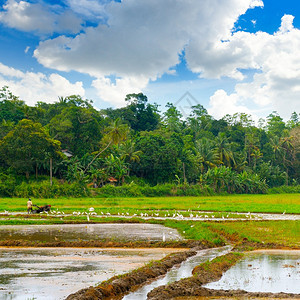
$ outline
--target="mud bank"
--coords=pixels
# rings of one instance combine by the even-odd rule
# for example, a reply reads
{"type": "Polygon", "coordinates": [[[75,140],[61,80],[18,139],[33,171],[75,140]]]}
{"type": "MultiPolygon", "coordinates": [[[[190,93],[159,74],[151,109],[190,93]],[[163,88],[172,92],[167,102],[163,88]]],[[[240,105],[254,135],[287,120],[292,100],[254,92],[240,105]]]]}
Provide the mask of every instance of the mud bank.
{"type": "MultiPolygon", "coordinates": [[[[5,240],[0,242],[0,247],[71,247],[80,248],[85,247],[90,248],[109,248],[113,247],[122,248],[190,248],[194,248],[203,249],[215,247],[217,246],[211,242],[205,241],[184,240],[180,241],[158,242],[152,241],[148,242],[144,241],[134,241],[132,242],[114,241],[105,240],[101,241],[78,241],[68,242],[64,241],[50,242],[33,241],[15,240],[5,240]]],[[[222,246],[223,245],[217,245],[222,246]]]]}
{"type": "Polygon", "coordinates": [[[243,257],[243,254],[233,252],[217,258],[210,262],[204,263],[194,268],[192,277],[181,280],[168,285],[159,287],[153,290],[147,295],[147,299],[152,300],[172,299],[178,297],[198,296],[199,297],[225,297],[248,298],[285,298],[285,299],[289,298],[300,299],[300,294],[276,293],[270,293],[248,292],[241,290],[215,290],[202,287],[201,286],[210,282],[219,280],[222,276],[222,274],[231,268],[238,261],[243,257]]]}
{"type": "Polygon", "coordinates": [[[190,250],[188,251],[172,254],[159,261],[154,262],[148,265],[129,273],[122,276],[114,277],[98,286],[94,287],[90,287],[86,289],[83,289],[73,294],[70,295],[65,299],[70,300],[91,300],[113,298],[115,299],[120,297],[131,290],[133,290],[150,280],[162,275],[166,274],[168,270],[172,268],[174,265],[179,264],[185,260],[189,257],[196,255],[197,251],[190,250]]]}

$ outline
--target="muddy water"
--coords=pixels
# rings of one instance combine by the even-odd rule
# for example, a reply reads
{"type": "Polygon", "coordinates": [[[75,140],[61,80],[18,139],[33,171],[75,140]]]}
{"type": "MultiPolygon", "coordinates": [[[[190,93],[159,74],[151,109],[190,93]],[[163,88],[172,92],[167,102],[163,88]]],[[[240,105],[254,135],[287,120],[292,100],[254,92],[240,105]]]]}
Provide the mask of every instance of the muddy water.
{"type": "Polygon", "coordinates": [[[12,299],[16,300],[31,299],[63,299],[74,291],[94,285],[115,275],[121,274],[137,268],[152,260],[158,260],[171,253],[181,251],[178,249],[106,249],[93,248],[87,249],[79,248],[75,249],[67,248],[28,248],[24,249],[8,248],[0,248],[0,299],[12,299]]]}
{"type": "Polygon", "coordinates": [[[223,289],[237,290],[240,289],[250,292],[267,292],[278,293],[282,292],[300,294],[300,250],[291,251],[277,250],[266,250],[262,251],[255,251],[247,254],[245,258],[225,273],[219,281],[207,284],[205,287],[218,290],[223,289]]]}
{"type": "Polygon", "coordinates": [[[81,241],[100,240],[107,239],[121,241],[162,241],[181,240],[182,238],[175,229],[168,228],[161,225],[151,224],[84,224],[68,225],[4,225],[0,226],[0,240],[30,240],[50,242],[61,241],[81,241]]]}
{"type": "Polygon", "coordinates": [[[145,286],[138,290],[123,297],[123,300],[140,300],[147,299],[147,294],[153,289],[159,286],[167,284],[184,278],[192,276],[192,271],[194,267],[208,260],[211,260],[217,256],[224,255],[230,251],[231,246],[228,246],[220,248],[209,249],[198,251],[197,255],[192,257],[181,263],[180,267],[176,266],[171,269],[165,276],[145,286]]]}

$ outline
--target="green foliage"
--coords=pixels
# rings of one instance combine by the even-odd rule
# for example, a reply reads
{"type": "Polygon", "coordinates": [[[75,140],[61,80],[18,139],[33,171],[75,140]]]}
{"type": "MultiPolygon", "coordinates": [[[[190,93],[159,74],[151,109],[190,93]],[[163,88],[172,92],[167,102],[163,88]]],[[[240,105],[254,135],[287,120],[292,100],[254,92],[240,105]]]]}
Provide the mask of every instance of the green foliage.
{"type": "Polygon", "coordinates": [[[105,197],[136,197],[140,196],[149,197],[174,196],[190,196],[211,195],[214,193],[211,188],[207,186],[193,185],[186,185],[164,184],[159,184],[155,186],[151,186],[147,185],[143,186],[139,186],[133,183],[120,186],[106,185],[101,188],[93,189],[94,193],[98,196],[105,197]]]}
{"type": "Polygon", "coordinates": [[[51,187],[49,181],[43,181],[41,182],[37,182],[29,183],[23,182],[19,185],[15,187],[14,196],[25,198],[31,197],[36,198],[46,198],[69,197],[82,197],[89,196],[89,191],[85,185],[78,183],[74,183],[70,184],[66,183],[62,184],[54,181],[51,187]]]}
{"type": "Polygon", "coordinates": [[[39,163],[49,159],[50,158],[59,158],[61,155],[59,151],[60,149],[60,142],[51,138],[45,129],[39,123],[35,123],[30,120],[24,119],[18,123],[16,127],[5,136],[0,142],[0,150],[1,156],[7,164],[15,169],[25,173],[29,176],[29,172],[39,163]]]}
{"type": "Polygon", "coordinates": [[[242,173],[238,174],[230,168],[223,166],[209,169],[203,177],[203,182],[207,184],[213,188],[215,192],[219,193],[225,191],[229,193],[235,193],[246,194],[250,193],[253,194],[262,193],[266,193],[268,187],[264,180],[263,180],[256,174],[250,172],[244,171],[242,173]]]}
{"type": "Polygon", "coordinates": [[[4,86],[0,91],[0,121],[4,120],[7,121],[16,122],[16,123],[24,118],[25,116],[24,112],[25,102],[20,100],[9,91],[8,87],[4,86]]]}
{"type": "Polygon", "coordinates": [[[5,173],[0,173],[0,196],[6,197],[9,196],[9,197],[13,196],[16,183],[16,179],[15,176],[11,175],[3,174],[5,173]]]}
{"type": "MultiPolygon", "coordinates": [[[[27,179],[33,176],[49,175],[51,170],[53,176],[69,182],[82,182],[95,186],[102,186],[109,183],[112,176],[121,185],[132,181],[131,176],[144,184],[145,191],[124,191],[125,194],[172,195],[175,189],[172,185],[177,177],[176,195],[198,195],[205,186],[209,186],[205,192],[210,193],[209,189],[216,193],[265,193],[267,187],[277,187],[283,185],[294,185],[300,179],[300,137],[299,112],[294,112],[287,123],[275,112],[269,115],[266,120],[260,120],[257,128],[249,115],[242,113],[227,115],[218,121],[209,115],[207,110],[200,104],[191,107],[191,113],[185,120],[177,107],[171,103],[167,103],[165,113],[160,113],[156,104],[150,104],[146,95],[140,93],[126,95],[127,106],[116,109],[110,108],[99,111],[92,106],[92,101],[83,99],[78,94],[60,98],[54,103],[39,102],[31,107],[10,92],[7,86],[0,89],[0,169],[14,169],[14,176],[26,173],[27,179]],[[73,157],[63,161],[59,151],[61,146],[65,150],[72,153],[73,157]],[[154,190],[146,185],[159,185],[154,190]],[[200,177],[200,187],[197,186],[200,177]]],[[[11,194],[9,178],[0,183],[3,195],[11,194]]],[[[8,176],[9,171],[2,171],[8,176]]]]}
{"type": "Polygon", "coordinates": [[[291,186],[287,186],[283,185],[284,186],[277,187],[273,187],[269,189],[268,188],[268,193],[271,194],[277,194],[294,193],[300,193],[300,185],[291,186]]]}

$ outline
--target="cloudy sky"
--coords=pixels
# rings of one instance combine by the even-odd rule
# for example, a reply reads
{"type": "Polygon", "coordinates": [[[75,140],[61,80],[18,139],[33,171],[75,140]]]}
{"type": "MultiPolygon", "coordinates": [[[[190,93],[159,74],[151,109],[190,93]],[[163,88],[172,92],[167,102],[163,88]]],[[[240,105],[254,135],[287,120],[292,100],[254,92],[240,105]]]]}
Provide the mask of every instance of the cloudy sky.
{"type": "Polygon", "coordinates": [[[125,94],[142,92],[148,96],[150,102],[160,104],[163,111],[167,102],[172,102],[185,113],[190,105],[201,104],[216,118],[220,118],[229,113],[242,112],[250,114],[256,118],[265,117],[275,110],[285,119],[289,119],[293,111],[300,112],[300,4],[298,0],[126,0],[119,1],[107,0],[1,0],[0,12],[0,87],[8,85],[11,91],[30,105],[34,105],[37,101],[52,102],[57,101],[58,97],[76,94],[94,101],[94,106],[100,108],[125,106],[125,94]]]}

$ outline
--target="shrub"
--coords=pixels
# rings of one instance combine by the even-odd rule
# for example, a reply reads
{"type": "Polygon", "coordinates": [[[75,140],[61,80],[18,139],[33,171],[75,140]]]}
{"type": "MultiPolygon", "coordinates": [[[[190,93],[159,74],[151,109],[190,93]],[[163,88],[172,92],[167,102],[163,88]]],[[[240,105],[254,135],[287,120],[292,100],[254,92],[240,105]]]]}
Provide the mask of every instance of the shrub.
{"type": "Polygon", "coordinates": [[[16,183],[16,179],[12,175],[8,175],[3,173],[0,173],[0,196],[4,196],[5,197],[9,196],[13,196],[14,191],[16,183]]]}
{"type": "Polygon", "coordinates": [[[172,196],[189,196],[212,195],[213,191],[209,186],[191,185],[178,185],[167,183],[169,184],[159,184],[155,186],[151,186],[147,185],[143,186],[139,186],[133,183],[132,184],[120,186],[106,185],[100,188],[96,189],[92,189],[95,195],[102,197],[137,197],[142,196],[149,197],[172,196]]]}
{"type": "Polygon", "coordinates": [[[56,180],[52,180],[54,181],[51,187],[48,180],[47,181],[35,182],[29,183],[23,182],[19,185],[15,187],[14,196],[28,198],[26,197],[43,198],[69,197],[81,197],[89,195],[89,191],[84,184],[78,183],[60,183],[56,180]]]}
{"type": "Polygon", "coordinates": [[[274,194],[291,193],[300,193],[300,185],[293,186],[289,186],[283,185],[285,186],[275,187],[268,189],[268,193],[270,194],[274,194]]]}

